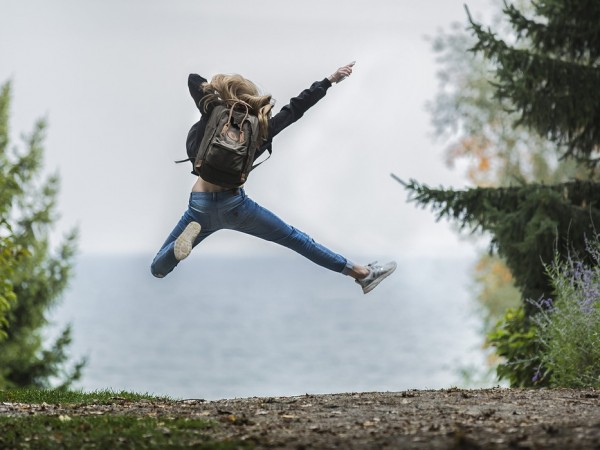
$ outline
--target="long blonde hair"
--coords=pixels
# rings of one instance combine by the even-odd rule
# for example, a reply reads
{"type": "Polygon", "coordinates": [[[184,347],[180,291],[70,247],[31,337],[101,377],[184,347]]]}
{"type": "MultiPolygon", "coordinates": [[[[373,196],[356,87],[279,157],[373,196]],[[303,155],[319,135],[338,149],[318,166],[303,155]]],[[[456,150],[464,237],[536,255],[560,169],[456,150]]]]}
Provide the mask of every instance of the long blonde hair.
{"type": "Polygon", "coordinates": [[[259,137],[261,142],[267,139],[268,129],[268,121],[272,107],[271,100],[271,95],[261,95],[257,87],[254,83],[240,75],[216,74],[210,81],[202,85],[202,89],[206,94],[202,100],[202,107],[206,113],[207,107],[210,103],[229,103],[237,101],[245,102],[250,108],[250,112],[258,117],[259,121],[259,137]]]}

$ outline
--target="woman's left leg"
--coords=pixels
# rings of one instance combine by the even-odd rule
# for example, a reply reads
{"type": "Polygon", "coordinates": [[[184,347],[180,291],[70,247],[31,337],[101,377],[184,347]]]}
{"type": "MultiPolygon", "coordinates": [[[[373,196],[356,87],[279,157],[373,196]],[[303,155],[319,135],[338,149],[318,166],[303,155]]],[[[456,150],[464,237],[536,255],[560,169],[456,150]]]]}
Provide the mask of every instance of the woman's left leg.
{"type": "Polygon", "coordinates": [[[348,275],[352,272],[354,264],[343,256],[332,251],[317,242],[305,233],[287,224],[274,214],[243,194],[245,198],[241,205],[226,213],[225,218],[229,224],[229,228],[279,244],[293,250],[317,264],[330,270],[348,275]]]}

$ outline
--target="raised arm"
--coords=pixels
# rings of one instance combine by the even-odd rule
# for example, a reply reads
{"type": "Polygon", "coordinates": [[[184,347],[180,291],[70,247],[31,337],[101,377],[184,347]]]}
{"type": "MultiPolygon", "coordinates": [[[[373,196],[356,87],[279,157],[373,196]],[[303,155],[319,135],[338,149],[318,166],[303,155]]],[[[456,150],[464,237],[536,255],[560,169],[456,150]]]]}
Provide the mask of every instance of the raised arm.
{"type": "Polygon", "coordinates": [[[314,82],[309,88],[302,91],[298,96],[291,99],[289,103],[283,107],[279,112],[270,119],[269,124],[269,141],[282,130],[302,117],[306,111],[326,95],[327,90],[331,87],[333,83],[338,83],[342,81],[352,73],[352,68],[354,62],[339,68],[330,76],[320,81],[314,82]]]}
{"type": "Polygon", "coordinates": [[[339,68],[331,75],[328,78],[331,83],[338,83],[342,81],[352,74],[352,69],[355,64],[355,61],[339,68]]]}

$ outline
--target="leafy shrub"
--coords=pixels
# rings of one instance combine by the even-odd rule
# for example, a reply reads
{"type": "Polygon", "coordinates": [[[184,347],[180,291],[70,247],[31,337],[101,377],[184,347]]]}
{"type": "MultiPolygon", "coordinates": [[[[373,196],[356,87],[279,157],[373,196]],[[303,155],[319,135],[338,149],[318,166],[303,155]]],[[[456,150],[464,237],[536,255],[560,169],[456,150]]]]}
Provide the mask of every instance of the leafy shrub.
{"type": "Polygon", "coordinates": [[[553,263],[545,267],[553,289],[553,298],[542,298],[536,301],[529,301],[534,314],[526,315],[524,307],[509,309],[487,336],[488,343],[504,361],[497,366],[497,375],[500,380],[508,380],[513,387],[543,386],[580,388],[585,387],[600,387],[600,240],[597,236],[593,242],[587,241],[586,255],[572,255],[561,259],[557,252],[553,263]]]}
{"type": "Polygon", "coordinates": [[[534,317],[537,330],[536,340],[545,349],[540,354],[540,366],[549,374],[549,384],[554,387],[600,387],[600,242],[597,238],[588,244],[587,251],[593,263],[587,264],[577,257],[571,257],[563,261],[556,260],[546,269],[554,287],[554,299],[549,299],[536,303],[539,311],[534,317]]]}
{"type": "Polygon", "coordinates": [[[487,335],[487,344],[495,348],[495,352],[502,360],[495,369],[499,380],[507,380],[512,387],[530,387],[547,385],[547,371],[541,371],[539,354],[544,352],[543,346],[537,337],[538,330],[536,324],[529,319],[525,313],[525,308],[523,306],[516,308],[509,308],[495,326],[487,335]]]}

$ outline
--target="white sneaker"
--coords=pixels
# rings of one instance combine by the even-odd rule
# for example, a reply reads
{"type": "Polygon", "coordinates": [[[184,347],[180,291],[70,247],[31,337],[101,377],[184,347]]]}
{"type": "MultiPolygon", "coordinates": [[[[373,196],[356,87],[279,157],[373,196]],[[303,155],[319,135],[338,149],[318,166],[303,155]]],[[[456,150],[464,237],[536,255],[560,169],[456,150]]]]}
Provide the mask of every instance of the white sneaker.
{"type": "Polygon", "coordinates": [[[190,222],[184,230],[176,240],[174,247],[175,258],[180,261],[186,258],[192,252],[193,243],[197,237],[200,232],[201,228],[200,224],[196,222],[190,222]]]}
{"type": "Polygon", "coordinates": [[[366,266],[369,270],[369,274],[365,278],[361,279],[356,279],[356,283],[357,283],[362,287],[364,295],[372,290],[383,280],[394,272],[397,266],[396,262],[392,261],[383,265],[380,265],[376,262],[371,263],[366,266]]]}

